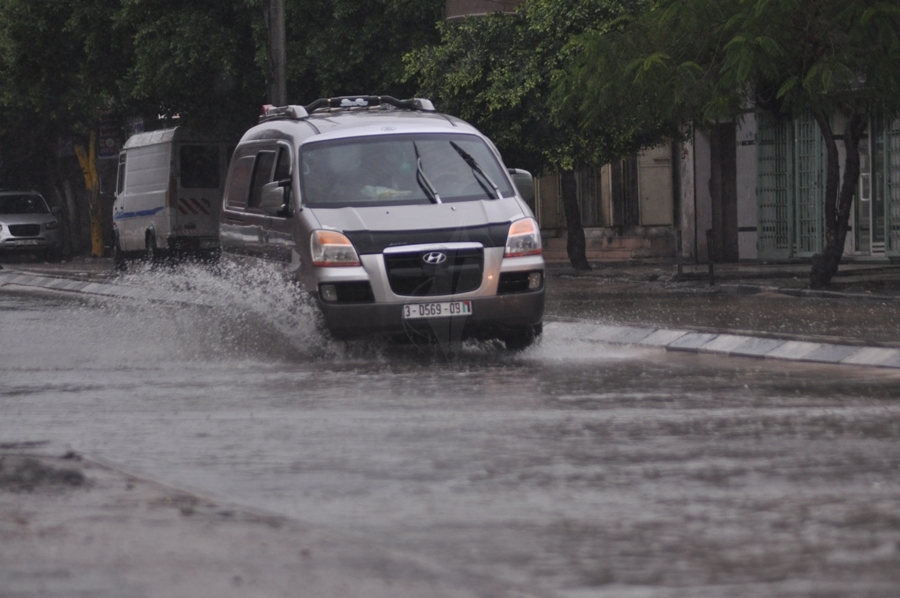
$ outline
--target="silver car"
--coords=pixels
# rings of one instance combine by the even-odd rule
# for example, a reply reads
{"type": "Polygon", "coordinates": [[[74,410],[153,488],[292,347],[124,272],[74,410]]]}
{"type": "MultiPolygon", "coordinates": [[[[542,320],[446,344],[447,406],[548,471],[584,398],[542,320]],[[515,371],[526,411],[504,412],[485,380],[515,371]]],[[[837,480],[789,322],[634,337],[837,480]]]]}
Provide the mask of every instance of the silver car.
{"type": "Polygon", "coordinates": [[[60,223],[56,215],[56,210],[51,210],[42,196],[35,192],[4,191],[0,193],[0,254],[15,252],[27,252],[38,253],[51,260],[58,260],[60,253],[60,223]]]}
{"type": "Polygon", "coordinates": [[[231,161],[220,224],[222,254],[279,262],[315,296],[329,331],[339,339],[384,334],[418,339],[459,340],[466,338],[499,338],[514,350],[530,345],[540,333],[544,303],[544,266],[540,230],[523,195],[533,195],[533,180],[527,172],[507,169],[492,142],[465,121],[436,112],[428,99],[397,100],[383,95],[322,99],[310,105],[273,108],[241,139],[231,161]]]}

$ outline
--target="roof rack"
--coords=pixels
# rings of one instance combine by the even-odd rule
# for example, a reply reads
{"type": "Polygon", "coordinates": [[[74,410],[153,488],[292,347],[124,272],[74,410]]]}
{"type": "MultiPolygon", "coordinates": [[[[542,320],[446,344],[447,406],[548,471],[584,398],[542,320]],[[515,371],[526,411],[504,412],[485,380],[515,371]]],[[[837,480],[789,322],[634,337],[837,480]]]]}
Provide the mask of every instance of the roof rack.
{"type": "Polygon", "coordinates": [[[435,112],[434,104],[428,99],[423,98],[399,99],[389,96],[341,96],[337,97],[319,99],[306,106],[296,105],[290,105],[277,107],[270,105],[263,106],[263,113],[260,117],[259,122],[264,122],[270,120],[285,119],[300,120],[319,110],[344,109],[365,109],[382,105],[388,105],[405,110],[415,110],[427,112],[435,112]]]}
{"type": "Polygon", "coordinates": [[[406,110],[415,110],[431,112],[436,111],[430,99],[414,98],[401,100],[390,96],[368,96],[344,96],[319,99],[305,107],[308,113],[312,113],[318,110],[339,108],[346,109],[374,107],[385,104],[406,110]]]}

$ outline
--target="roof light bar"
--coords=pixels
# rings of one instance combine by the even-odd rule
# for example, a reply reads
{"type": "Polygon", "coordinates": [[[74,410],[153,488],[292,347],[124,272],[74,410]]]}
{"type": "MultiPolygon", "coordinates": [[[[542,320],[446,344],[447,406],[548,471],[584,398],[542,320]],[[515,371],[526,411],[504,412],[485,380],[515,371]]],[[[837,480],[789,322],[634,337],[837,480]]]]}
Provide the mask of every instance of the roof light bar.
{"type": "Polygon", "coordinates": [[[263,106],[263,113],[260,117],[260,122],[275,119],[302,119],[308,117],[309,114],[304,106],[298,105],[290,105],[277,107],[269,105],[263,106]]]}

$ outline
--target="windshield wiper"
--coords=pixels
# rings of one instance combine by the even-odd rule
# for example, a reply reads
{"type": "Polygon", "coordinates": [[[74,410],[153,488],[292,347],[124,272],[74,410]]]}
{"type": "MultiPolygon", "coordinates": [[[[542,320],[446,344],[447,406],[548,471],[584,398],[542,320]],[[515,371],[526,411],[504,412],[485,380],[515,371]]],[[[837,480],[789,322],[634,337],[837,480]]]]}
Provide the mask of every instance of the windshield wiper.
{"type": "MultiPolygon", "coordinates": [[[[480,175],[485,182],[493,189],[494,195],[491,199],[499,199],[502,197],[499,188],[485,172],[481,168],[475,159],[467,152],[454,142],[450,140],[450,144],[472,170],[475,175],[480,175]]],[[[480,180],[476,176],[476,180],[489,196],[492,191],[480,180]]]]}
{"type": "Polygon", "coordinates": [[[416,171],[416,179],[419,185],[428,197],[431,202],[437,204],[441,204],[442,202],[439,194],[427,177],[422,166],[422,161],[416,143],[413,142],[414,149],[417,162],[416,171]]]}

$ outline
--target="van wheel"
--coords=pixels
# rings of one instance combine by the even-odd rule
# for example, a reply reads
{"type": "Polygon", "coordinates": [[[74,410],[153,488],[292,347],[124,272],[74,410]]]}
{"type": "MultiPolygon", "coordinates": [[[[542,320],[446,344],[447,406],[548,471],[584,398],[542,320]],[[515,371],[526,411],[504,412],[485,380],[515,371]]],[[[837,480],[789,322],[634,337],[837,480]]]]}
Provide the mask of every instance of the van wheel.
{"type": "Polygon", "coordinates": [[[115,271],[125,271],[127,268],[126,259],[124,251],[121,248],[117,237],[114,241],[112,249],[112,258],[115,271]]]}
{"type": "Polygon", "coordinates": [[[160,254],[156,242],[155,234],[151,232],[146,233],[145,246],[145,260],[151,265],[157,264],[160,260],[160,254]]]}
{"type": "Polygon", "coordinates": [[[525,326],[512,329],[505,332],[500,338],[505,344],[508,351],[519,352],[531,346],[542,335],[542,323],[532,326],[525,326]]]}

